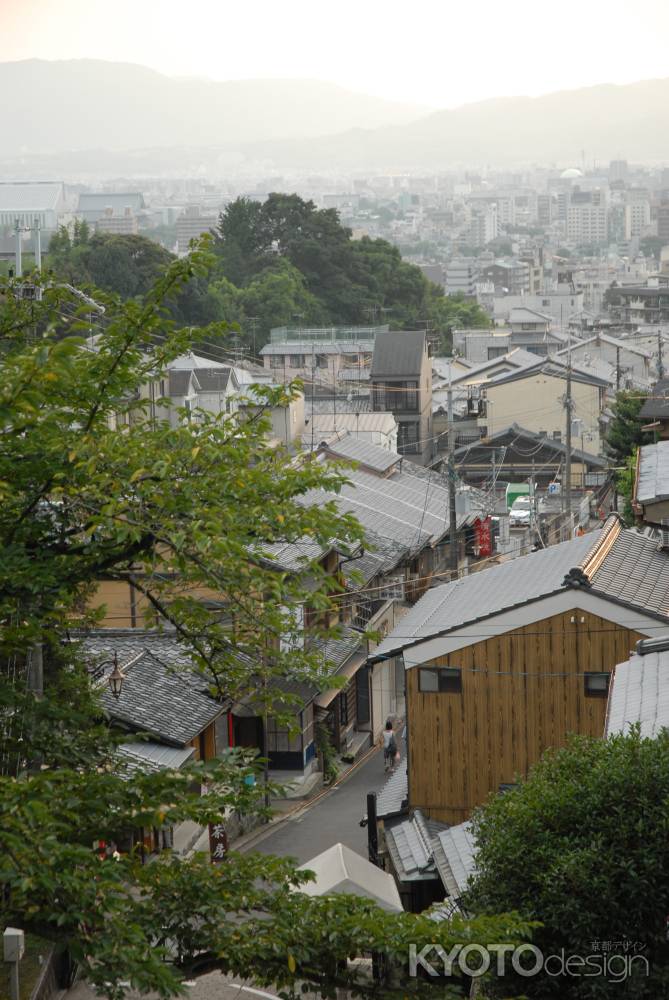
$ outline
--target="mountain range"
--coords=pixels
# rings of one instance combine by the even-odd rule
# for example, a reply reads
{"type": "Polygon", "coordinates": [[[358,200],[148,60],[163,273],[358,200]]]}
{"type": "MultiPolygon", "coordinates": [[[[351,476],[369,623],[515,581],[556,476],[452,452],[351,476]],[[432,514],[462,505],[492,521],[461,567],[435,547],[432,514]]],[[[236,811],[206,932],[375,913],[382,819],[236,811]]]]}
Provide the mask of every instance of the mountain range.
{"type": "Polygon", "coordinates": [[[160,147],[229,146],[274,139],[305,138],[357,127],[366,128],[409,122],[427,109],[355,93],[331,83],[312,80],[243,80],[219,82],[213,80],[169,77],[142,66],[96,60],[0,62],[0,91],[5,97],[0,107],[0,135],[5,156],[16,150],[39,154],[88,149],[129,150],[160,147]]]}
{"type": "Polygon", "coordinates": [[[603,85],[541,96],[497,98],[439,112],[359,94],[329,83],[309,80],[260,80],[220,82],[169,77],[137,65],[90,60],[28,61],[0,63],[0,92],[11,97],[0,104],[0,162],[4,173],[34,169],[35,176],[54,171],[64,176],[78,169],[116,174],[203,169],[225,172],[229,169],[296,170],[412,169],[445,170],[458,166],[575,163],[624,158],[637,162],[669,162],[669,78],[624,85],[603,85]]]}

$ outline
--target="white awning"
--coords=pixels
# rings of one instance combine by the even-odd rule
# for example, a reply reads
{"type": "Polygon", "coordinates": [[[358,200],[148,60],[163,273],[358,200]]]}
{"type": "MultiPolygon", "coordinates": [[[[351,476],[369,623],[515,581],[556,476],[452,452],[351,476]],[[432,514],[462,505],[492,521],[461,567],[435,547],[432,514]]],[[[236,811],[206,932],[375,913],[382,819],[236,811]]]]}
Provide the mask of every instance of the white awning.
{"type": "Polygon", "coordinates": [[[337,843],[302,866],[297,870],[309,870],[315,873],[317,879],[292,890],[314,897],[340,893],[354,895],[369,899],[385,910],[392,912],[403,912],[400,896],[394,878],[342,843],[337,843]]]}

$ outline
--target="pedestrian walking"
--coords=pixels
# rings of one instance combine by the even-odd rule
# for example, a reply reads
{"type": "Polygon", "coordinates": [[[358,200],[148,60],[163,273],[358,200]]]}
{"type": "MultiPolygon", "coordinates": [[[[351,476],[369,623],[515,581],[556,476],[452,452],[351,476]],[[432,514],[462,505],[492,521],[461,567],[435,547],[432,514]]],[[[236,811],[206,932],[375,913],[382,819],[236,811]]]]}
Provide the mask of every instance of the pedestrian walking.
{"type": "Polygon", "coordinates": [[[396,741],[392,721],[388,718],[383,734],[384,770],[387,772],[392,770],[399,756],[399,752],[396,741]]]}

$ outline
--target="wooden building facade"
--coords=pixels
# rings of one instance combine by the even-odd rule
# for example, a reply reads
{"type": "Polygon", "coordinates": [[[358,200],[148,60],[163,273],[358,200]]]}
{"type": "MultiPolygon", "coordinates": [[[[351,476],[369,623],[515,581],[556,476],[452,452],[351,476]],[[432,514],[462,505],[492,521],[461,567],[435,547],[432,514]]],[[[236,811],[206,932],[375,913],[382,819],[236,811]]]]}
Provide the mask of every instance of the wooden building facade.
{"type": "Polygon", "coordinates": [[[411,808],[419,808],[431,817],[454,825],[468,819],[473,808],[493,794],[515,783],[517,774],[525,775],[547,748],[563,746],[570,732],[599,737],[604,729],[609,675],[617,663],[628,657],[641,634],[575,607],[557,615],[472,644],[409,669],[406,676],[409,743],[409,792],[411,808]]]}
{"type": "Polygon", "coordinates": [[[428,592],[372,654],[371,662],[400,657],[405,666],[407,722],[408,805],[434,820],[456,825],[468,819],[474,808],[524,777],[547,749],[562,747],[571,733],[599,738],[604,728],[609,681],[616,664],[625,661],[639,639],[656,635],[669,625],[669,552],[656,540],[624,528],[615,514],[601,529],[480,572],[428,592]]]}

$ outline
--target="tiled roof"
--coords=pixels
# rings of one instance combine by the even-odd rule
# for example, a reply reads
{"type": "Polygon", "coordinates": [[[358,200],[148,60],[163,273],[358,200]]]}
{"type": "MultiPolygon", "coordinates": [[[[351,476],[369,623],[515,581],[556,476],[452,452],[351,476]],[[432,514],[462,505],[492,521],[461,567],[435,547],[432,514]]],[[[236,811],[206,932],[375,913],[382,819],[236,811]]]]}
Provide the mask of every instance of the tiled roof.
{"type": "Polygon", "coordinates": [[[187,396],[191,384],[192,376],[192,372],[188,370],[171,370],[169,373],[169,394],[171,397],[182,396],[187,396]]]}
{"type": "Polygon", "coordinates": [[[282,542],[263,544],[261,554],[265,558],[269,557],[269,561],[278,568],[292,572],[300,570],[324,556],[328,549],[308,536],[293,542],[282,542]]]}
{"type": "Polygon", "coordinates": [[[660,549],[656,541],[633,530],[623,530],[619,534],[606,558],[591,580],[591,589],[630,606],[659,615],[669,615],[669,555],[660,549]]]}
{"type": "Polygon", "coordinates": [[[362,651],[363,639],[362,633],[350,627],[342,626],[339,635],[318,641],[313,646],[323,654],[326,661],[338,670],[347,662],[356,651],[362,651]]]}
{"type": "Polygon", "coordinates": [[[202,392],[217,392],[224,391],[227,387],[230,380],[237,381],[231,367],[211,367],[209,368],[198,368],[195,373],[196,382],[202,392]]]}
{"type": "Polygon", "coordinates": [[[124,192],[120,193],[83,193],[79,194],[77,212],[103,211],[107,207],[122,209],[129,207],[136,211],[145,207],[143,195],[137,192],[124,192]]]}
{"type": "Polygon", "coordinates": [[[605,736],[627,732],[632,725],[639,725],[642,737],[655,737],[664,728],[669,728],[669,649],[643,653],[634,653],[629,660],[616,666],[612,679],[607,712],[605,736]]]}
{"type": "Polygon", "coordinates": [[[145,652],[124,668],[125,678],[120,696],[116,700],[105,683],[102,688],[101,699],[105,710],[112,719],[137,731],[147,732],[161,741],[182,747],[195,738],[222,714],[225,707],[206,693],[206,682],[192,671],[171,669],[152,653],[145,652]]]}
{"type": "Polygon", "coordinates": [[[430,590],[421,599],[403,618],[395,631],[385,638],[370,658],[372,662],[392,656],[422,641],[558,592],[575,583],[586,588],[591,593],[657,617],[669,616],[669,554],[661,550],[655,540],[632,530],[621,530],[619,518],[612,516],[603,528],[565,542],[531,553],[430,590]],[[602,562],[594,558],[602,545],[602,562]]]}
{"type": "Polygon", "coordinates": [[[425,350],[426,336],[425,331],[386,331],[378,334],[375,339],[371,371],[372,378],[387,376],[414,376],[420,374],[422,367],[425,350]]]}
{"type": "Polygon", "coordinates": [[[467,822],[439,832],[434,839],[434,857],[436,865],[445,888],[449,896],[458,900],[463,894],[474,871],[475,863],[476,844],[472,834],[471,823],[467,822]]]}
{"type": "Polygon", "coordinates": [[[653,388],[652,392],[652,396],[646,399],[640,411],[639,416],[641,420],[649,420],[669,417],[669,378],[665,378],[658,381],[653,388]]]}
{"type": "MultiPolygon", "coordinates": [[[[486,385],[487,389],[499,385],[530,378],[538,374],[545,374],[552,377],[566,379],[568,368],[566,364],[552,358],[541,359],[534,367],[528,366],[506,374],[499,375],[489,380],[486,385]]],[[[600,377],[590,369],[572,364],[572,381],[595,385],[602,388],[607,387],[610,383],[608,378],[600,377]]]]}
{"type": "Polygon", "coordinates": [[[16,211],[24,212],[32,210],[39,211],[51,211],[59,209],[63,196],[63,183],[51,182],[0,182],[0,212],[16,211]]]}
{"type": "Polygon", "coordinates": [[[635,499],[642,504],[669,498],[669,441],[659,441],[658,443],[641,446],[639,460],[639,473],[635,499]]]}
{"type": "Polygon", "coordinates": [[[528,554],[427,591],[417,604],[403,617],[396,630],[386,637],[374,652],[373,659],[382,659],[420,640],[460,627],[465,624],[558,591],[563,587],[566,574],[583,559],[602,532],[596,531],[581,537],[528,554]]]}
{"type": "Polygon", "coordinates": [[[497,368],[501,365],[507,366],[515,370],[535,366],[537,362],[537,355],[525,350],[519,346],[505,354],[483,362],[470,368],[470,370],[453,377],[451,385],[455,386],[462,382],[469,382],[480,376],[488,377],[486,373],[497,368]]]}
{"type": "Polygon", "coordinates": [[[360,585],[356,582],[352,582],[354,573],[360,576],[365,584],[381,573],[389,572],[407,557],[409,549],[405,546],[368,529],[365,534],[365,543],[362,555],[344,564],[343,571],[344,578],[351,583],[351,589],[355,590],[360,585]]]}
{"type": "Polygon", "coordinates": [[[377,819],[383,819],[400,815],[408,811],[408,789],[407,758],[403,756],[395,771],[389,777],[377,795],[377,819]]]}
{"type": "MultiPolygon", "coordinates": [[[[536,432],[527,430],[514,423],[508,427],[471,444],[456,448],[455,453],[456,458],[465,457],[480,446],[486,446],[486,450],[489,455],[489,446],[493,444],[501,446],[505,444],[512,450],[513,444],[523,441],[534,446],[541,444],[542,449],[553,451],[557,454],[564,455],[566,451],[566,444],[547,437],[543,437],[536,432]],[[504,439],[510,439],[510,443],[504,439]]],[[[588,453],[574,448],[572,452],[572,458],[578,461],[582,461],[589,465],[608,469],[608,463],[606,459],[600,456],[588,453]]]]}
{"type": "Polygon", "coordinates": [[[358,342],[344,341],[327,342],[319,343],[312,341],[303,342],[295,341],[266,343],[260,350],[260,355],[305,355],[305,363],[309,365],[311,357],[328,354],[332,355],[349,354],[371,353],[374,347],[374,341],[362,341],[358,342]]]}
{"type": "Polygon", "coordinates": [[[348,433],[344,436],[323,441],[322,447],[336,456],[355,461],[382,474],[401,462],[402,458],[399,454],[367,442],[348,433]]]}
{"type": "Polygon", "coordinates": [[[435,878],[436,872],[434,856],[433,838],[448,827],[443,824],[427,821],[420,810],[416,810],[410,819],[385,824],[385,839],[396,872],[402,881],[416,881],[435,878]]]}

